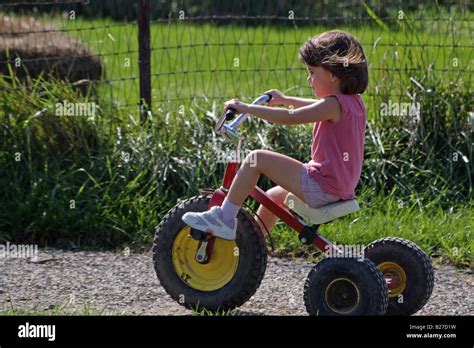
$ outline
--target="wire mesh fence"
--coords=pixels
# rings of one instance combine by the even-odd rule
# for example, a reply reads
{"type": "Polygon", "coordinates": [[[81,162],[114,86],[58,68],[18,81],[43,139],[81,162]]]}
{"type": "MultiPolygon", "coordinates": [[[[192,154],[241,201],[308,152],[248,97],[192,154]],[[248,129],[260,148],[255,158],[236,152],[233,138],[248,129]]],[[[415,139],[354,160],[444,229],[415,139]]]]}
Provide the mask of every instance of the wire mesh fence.
{"type": "MultiPolygon", "coordinates": [[[[306,81],[306,69],[298,59],[297,50],[310,36],[336,28],[350,32],[361,42],[370,64],[370,82],[366,98],[409,98],[414,93],[422,93],[436,85],[460,84],[464,88],[469,89],[472,75],[472,32],[474,19],[467,3],[459,2],[427,3],[387,1],[383,5],[358,1],[325,1],[317,4],[311,1],[252,2],[247,0],[229,3],[225,1],[175,1],[150,1],[151,59],[151,76],[152,98],[155,109],[164,103],[181,103],[220,100],[236,97],[247,100],[271,88],[277,88],[291,95],[310,96],[311,91],[306,81]]],[[[0,69],[4,75],[12,68],[20,75],[27,73],[35,76],[49,70],[73,84],[86,80],[97,85],[110,96],[110,101],[121,107],[137,106],[139,102],[138,14],[136,1],[57,0],[53,1],[0,1],[0,69]]]]}
{"type": "Polygon", "coordinates": [[[138,100],[138,57],[137,29],[136,23],[127,21],[115,22],[106,18],[88,19],[95,16],[90,2],[85,0],[58,0],[54,1],[21,1],[17,2],[5,1],[0,2],[0,71],[4,76],[12,72],[19,77],[29,76],[35,78],[41,75],[59,79],[74,86],[79,85],[85,90],[85,86],[93,86],[110,97],[110,101],[121,107],[137,106],[138,100]]]}
{"type": "Polygon", "coordinates": [[[350,32],[360,40],[370,63],[371,83],[366,95],[370,97],[378,96],[409,97],[410,90],[424,86],[425,81],[434,78],[441,83],[460,82],[467,88],[470,84],[472,69],[472,38],[473,21],[465,13],[449,14],[434,11],[423,16],[408,14],[401,10],[394,9],[389,16],[379,17],[374,13],[356,16],[347,15],[334,17],[299,16],[288,6],[288,16],[231,15],[187,17],[185,10],[171,18],[154,20],[156,28],[152,37],[152,44],[154,68],[152,69],[155,97],[160,102],[173,101],[184,102],[193,98],[217,99],[221,100],[233,97],[249,99],[271,88],[278,88],[291,94],[301,96],[311,96],[311,90],[306,82],[306,69],[298,59],[297,50],[309,37],[327,30],[338,28],[350,32]]]}

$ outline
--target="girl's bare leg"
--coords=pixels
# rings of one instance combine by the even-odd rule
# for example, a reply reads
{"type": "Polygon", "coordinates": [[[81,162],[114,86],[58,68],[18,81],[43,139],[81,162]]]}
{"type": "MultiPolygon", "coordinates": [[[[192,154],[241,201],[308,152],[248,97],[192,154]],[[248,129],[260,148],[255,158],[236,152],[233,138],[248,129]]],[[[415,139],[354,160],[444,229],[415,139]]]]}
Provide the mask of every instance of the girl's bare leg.
{"type": "MultiPolygon", "coordinates": [[[[272,228],[278,220],[278,217],[271,213],[268,209],[261,205],[259,206],[257,213],[259,217],[255,218],[259,225],[262,232],[266,235],[267,231],[271,231],[272,228]]],[[[276,186],[268,190],[267,193],[276,203],[283,205],[286,197],[289,192],[285,189],[280,186],[276,186]]]]}
{"type": "MultiPolygon", "coordinates": [[[[228,240],[235,240],[237,229],[237,221],[236,217],[240,208],[247,197],[255,187],[261,174],[265,175],[276,184],[280,185],[281,189],[275,189],[275,195],[277,201],[284,201],[284,194],[289,191],[302,199],[300,183],[300,175],[302,167],[302,163],[290,157],[274,152],[263,150],[258,150],[252,152],[246,157],[237,174],[221,207],[214,207],[207,211],[198,213],[190,212],[183,215],[183,221],[190,227],[211,233],[217,237],[228,240]]],[[[266,222],[270,228],[275,224],[276,218],[269,211],[265,212],[264,208],[258,210],[263,213],[266,222]]]]}
{"type": "MultiPolygon", "coordinates": [[[[231,203],[236,205],[241,206],[247,197],[256,185],[261,174],[265,175],[273,182],[280,185],[270,190],[271,195],[277,202],[282,203],[288,192],[291,192],[301,199],[303,199],[301,189],[301,182],[300,176],[302,163],[299,161],[285,155],[266,150],[257,150],[251,152],[245,159],[236,176],[230,188],[227,198],[231,203]]],[[[263,207],[259,207],[259,214],[262,213],[262,219],[269,230],[276,222],[278,218],[263,207]]],[[[262,225],[262,231],[266,232],[262,225]]]]}

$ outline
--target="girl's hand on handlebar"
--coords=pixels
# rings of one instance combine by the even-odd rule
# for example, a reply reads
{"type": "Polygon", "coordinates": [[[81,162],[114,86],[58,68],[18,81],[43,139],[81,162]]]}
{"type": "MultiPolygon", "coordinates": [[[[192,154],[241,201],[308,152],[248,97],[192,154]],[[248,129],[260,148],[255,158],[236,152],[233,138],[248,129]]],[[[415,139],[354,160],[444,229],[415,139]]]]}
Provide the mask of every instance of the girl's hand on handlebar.
{"type": "Polygon", "coordinates": [[[247,113],[249,108],[249,105],[245,103],[241,102],[237,99],[231,99],[233,100],[226,101],[224,104],[224,111],[227,111],[228,108],[232,108],[236,110],[238,114],[239,113],[247,113]]]}
{"type": "Polygon", "coordinates": [[[280,105],[285,104],[286,96],[280,91],[276,89],[272,89],[267,91],[263,94],[271,94],[272,98],[268,103],[268,105],[280,105]]]}

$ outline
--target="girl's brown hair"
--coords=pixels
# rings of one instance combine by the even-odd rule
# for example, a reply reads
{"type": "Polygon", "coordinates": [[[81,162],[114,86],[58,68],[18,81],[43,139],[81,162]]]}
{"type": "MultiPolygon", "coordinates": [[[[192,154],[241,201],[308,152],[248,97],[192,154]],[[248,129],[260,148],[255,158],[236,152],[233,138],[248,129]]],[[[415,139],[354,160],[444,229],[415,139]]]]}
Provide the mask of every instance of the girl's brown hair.
{"type": "Polygon", "coordinates": [[[351,34],[338,30],[332,30],[313,37],[309,39],[303,44],[299,50],[299,55],[300,59],[304,64],[318,67],[322,67],[331,72],[341,80],[341,92],[344,94],[361,94],[367,89],[368,83],[368,68],[366,58],[363,50],[360,44],[351,34]]]}

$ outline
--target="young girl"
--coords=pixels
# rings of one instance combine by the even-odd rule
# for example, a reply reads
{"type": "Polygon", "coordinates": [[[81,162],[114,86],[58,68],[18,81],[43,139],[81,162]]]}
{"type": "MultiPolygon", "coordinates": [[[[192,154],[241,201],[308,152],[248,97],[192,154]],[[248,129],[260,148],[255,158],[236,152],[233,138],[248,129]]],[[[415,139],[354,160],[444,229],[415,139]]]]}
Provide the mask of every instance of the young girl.
{"type": "MultiPolygon", "coordinates": [[[[247,113],[273,123],[285,125],[294,125],[314,123],[310,163],[304,163],[282,154],[265,150],[255,150],[247,156],[239,170],[221,207],[213,207],[208,211],[200,213],[186,213],[183,217],[183,221],[192,228],[210,233],[217,237],[228,240],[234,240],[236,236],[237,222],[236,217],[241,206],[256,184],[261,174],[265,175],[272,181],[279,185],[266,192],[277,202],[282,204],[289,191],[314,208],[341,200],[351,199],[355,197],[355,189],[360,178],[363,160],[366,119],[366,109],[359,95],[366,90],[368,83],[368,68],[364,52],[358,41],[350,34],[337,30],[333,30],[311,38],[299,49],[299,57],[306,66],[309,74],[307,79],[315,94],[320,100],[289,97],[274,89],[267,92],[272,95],[270,105],[280,104],[292,106],[288,109],[246,104],[234,99],[225,103],[225,110],[231,106],[239,113],[247,113]]],[[[278,218],[261,205],[258,214],[269,231],[276,222],[278,218]]],[[[257,219],[263,231],[265,231],[261,222],[257,219]]]]}

